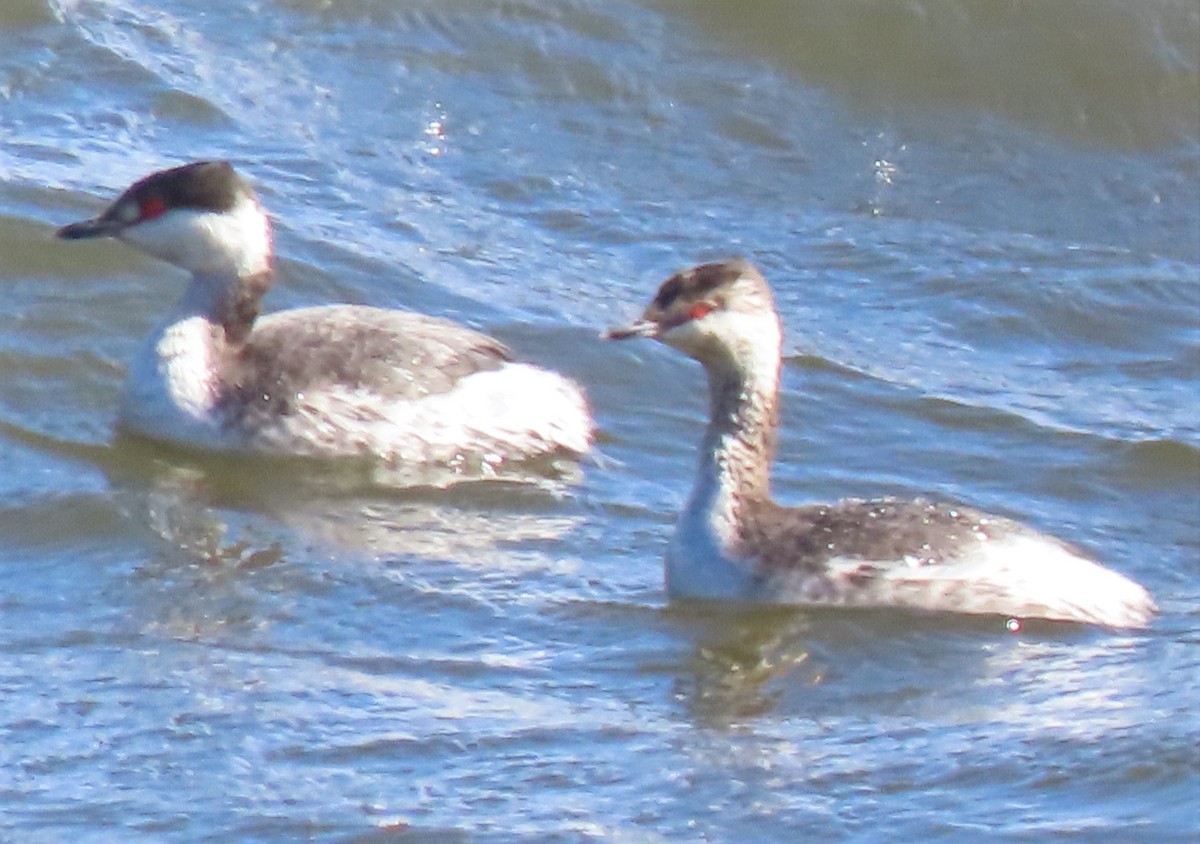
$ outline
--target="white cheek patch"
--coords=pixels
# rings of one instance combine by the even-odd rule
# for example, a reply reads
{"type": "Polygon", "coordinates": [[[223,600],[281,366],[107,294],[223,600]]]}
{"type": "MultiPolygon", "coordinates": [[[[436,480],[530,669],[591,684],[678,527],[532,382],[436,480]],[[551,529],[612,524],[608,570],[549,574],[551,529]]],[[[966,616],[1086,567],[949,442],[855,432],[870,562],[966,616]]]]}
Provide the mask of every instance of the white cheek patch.
{"type": "Polygon", "coordinates": [[[675,349],[694,357],[698,355],[709,335],[695,320],[690,320],[661,332],[658,339],[675,349]]]}
{"type": "Polygon", "coordinates": [[[175,209],[158,217],[128,227],[120,235],[122,240],[155,257],[200,275],[220,274],[241,277],[255,275],[269,270],[272,247],[269,220],[253,198],[242,196],[231,210],[221,213],[192,209],[175,209]]]}
{"type": "Polygon", "coordinates": [[[693,358],[704,361],[716,361],[728,356],[740,370],[748,372],[772,372],[778,367],[782,336],[778,321],[770,314],[735,311],[714,311],[701,318],[688,321],[661,333],[660,340],[693,358]]]}
{"type": "Polygon", "coordinates": [[[120,222],[127,224],[135,222],[140,216],[140,210],[135,203],[129,201],[121,204],[116,210],[115,215],[120,222]]]}

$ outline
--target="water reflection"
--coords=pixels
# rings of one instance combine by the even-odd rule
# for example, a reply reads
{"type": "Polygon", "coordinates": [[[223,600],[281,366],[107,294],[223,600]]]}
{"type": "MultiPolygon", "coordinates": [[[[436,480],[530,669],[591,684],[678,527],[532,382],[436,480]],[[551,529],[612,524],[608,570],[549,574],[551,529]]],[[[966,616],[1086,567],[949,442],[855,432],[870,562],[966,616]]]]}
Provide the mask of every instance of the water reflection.
{"type": "Polygon", "coordinates": [[[298,542],[330,552],[367,553],[374,557],[405,557],[470,563],[479,552],[487,552],[488,565],[504,564],[501,549],[559,539],[577,524],[578,516],[556,512],[572,493],[563,480],[532,475],[441,488],[438,484],[404,488],[377,485],[373,466],[225,456],[184,459],[165,454],[154,445],[118,438],[113,457],[103,466],[114,488],[122,491],[132,519],[144,521],[163,541],[200,561],[240,567],[260,567],[280,558],[279,542],[252,534],[278,535],[278,525],[286,526],[298,542]],[[268,515],[273,523],[245,517],[268,515]]]}
{"type": "Polygon", "coordinates": [[[340,604],[390,604],[411,600],[444,615],[451,601],[468,608],[488,607],[508,594],[534,594],[559,587],[559,574],[576,581],[577,557],[561,552],[561,542],[581,522],[572,487],[561,477],[529,476],[518,480],[400,489],[378,486],[368,467],[239,457],[187,455],[146,442],[119,437],[109,446],[61,440],[1,421],[0,432],[24,446],[76,466],[79,478],[91,476],[94,493],[49,501],[38,519],[11,513],[9,540],[29,545],[60,544],[83,531],[90,538],[101,532],[114,566],[106,602],[130,600],[135,604],[117,625],[127,634],[153,632],[177,639],[223,641],[242,646],[257,634],[311,613],[304,605],[338,593],[340,604]]]}
{"type": "Polygon", "coordinates": [[[675,683],[674,694],[684,705],[690,717],[701,725],[720,727],[766,715],[777,707],[786,684],[801,686],[819,684],[823,678],[822,669],[812,659],[806,640],[812,629],[811,617],[802,612],[774,609],[724,609],[718,606],[686,603],[674,605],[668,612],[685,624],[694,642],[694,651],[675,683]]]}
{"type": "Polygon", "coordinates": [[[904,611],[821,608],[731,607],[702,602],[679,602],[667,609],[667,617],[681,627],[693,649],[674,679],[673,694],[696,724],[721,728],[745,727],[763,718],[842,719],[921,716],[934,719],[973,720],[986,710],[988,719],[999,718],[1010,703],[997,691],[1012,682],[1012,677],[1041,647],[1073,649],[1081,637],[1104,635],[1075,625],[1033,621],[1024,625],[1020,634],[1009,632],[1006,617],[911,613],[904,611]],[[948,712],[942,699],[946,689],[958,687],[962,709],[948,712]]]}

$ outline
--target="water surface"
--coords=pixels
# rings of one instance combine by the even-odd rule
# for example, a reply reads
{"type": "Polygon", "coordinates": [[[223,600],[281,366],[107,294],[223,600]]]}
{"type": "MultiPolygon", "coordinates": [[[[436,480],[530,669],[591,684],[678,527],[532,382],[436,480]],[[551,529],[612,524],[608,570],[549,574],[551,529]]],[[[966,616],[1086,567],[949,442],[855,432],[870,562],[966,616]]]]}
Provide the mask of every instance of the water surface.
{"type": "Polygon", "coordinates": [[[15,0],[0,8],[0,556],[0,835],[11,840],[714,840],[1191,840],[1199,829],[1200,662],[1200,11],[1189,2],[784,2],[352,0],[278,0],[217,6],[196,0],[15,0]],[[602,428],[599,454],[573,479],[436,491],[383,489],[353,471],[199,457],[112,436],[123,371],[143,336],[182,289],[180,275],[119,245],[56,243],[54,227],[89,214],[147,171],[201,157],[228,157],[256,183],[276,222],[281,273],[268,308],[339,301],[415,309],[472,323],[586,385],[602,428]],[[799,502],[853,495],[933,495],[1004,512],[1077,543],[1152,590],[1163,611],[1147,633],[1130,634],[1032,622],[1014,636],[999,619],[668,606],[660,555],[690,478],[706,404],[700,370],[659,345],[601,343],[598,330],[636,314],[661,279],[682,266],[732,253],[753,257],[774,283],[788,338],[778,497],[799,502]]]}

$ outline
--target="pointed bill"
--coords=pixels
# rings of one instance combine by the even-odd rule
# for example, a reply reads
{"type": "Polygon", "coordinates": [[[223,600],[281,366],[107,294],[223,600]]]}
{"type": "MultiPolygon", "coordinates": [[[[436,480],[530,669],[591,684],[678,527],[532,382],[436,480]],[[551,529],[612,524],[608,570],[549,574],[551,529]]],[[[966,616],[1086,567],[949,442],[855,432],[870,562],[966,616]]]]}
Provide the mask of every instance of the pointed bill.
{"type": "Polygon", "coordinates": [[[85,239],[114,236],[118,234],[124,226],[118,221],[103,215],[63,226],[56,231],[56,236],[63,239],[85,239]]]}
{"type": "Polygon", "coordinates": [[[620,340],[632,338],[654,338],[658,336],[661,327],[657,322],[641,318],[625,326],[614,327],[607,329],[601,333],[601,338],[607,340],[620,340]]]}

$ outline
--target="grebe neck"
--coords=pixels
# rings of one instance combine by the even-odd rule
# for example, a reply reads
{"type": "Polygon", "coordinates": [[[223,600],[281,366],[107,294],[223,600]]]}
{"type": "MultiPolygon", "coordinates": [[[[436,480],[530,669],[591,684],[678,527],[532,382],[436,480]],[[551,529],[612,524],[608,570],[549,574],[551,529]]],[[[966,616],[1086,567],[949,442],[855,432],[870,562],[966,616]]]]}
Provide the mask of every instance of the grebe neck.
{"type": "Polygon", "coordinates": [[[186,290],[168,321],[172,323],[199,316],[223,331],[225,342],[237,346],[247,339],[259,314],[262,299],[271,285],[272,273],[270,268],[244,275],[231,271],[207,271],[194,273],[186,290]]]}
{"type": "Polygon", "coordinates": [[[710,363],[707,367],[710,395],[710,416],[702,444],[699,470],[692,504],[701,506],[713,516],[738,524],[746,518],[750,504],[770,500],[770,470],[777,442],[780,364],[777,357],[757,367],[719,366],[710,363]]]}

